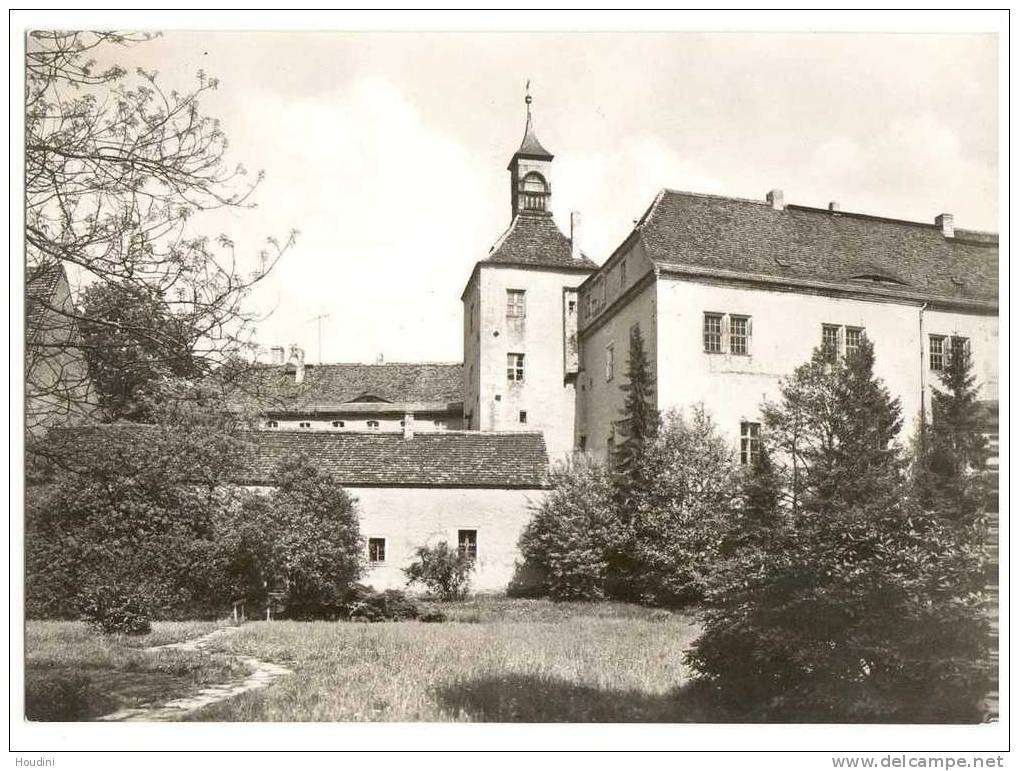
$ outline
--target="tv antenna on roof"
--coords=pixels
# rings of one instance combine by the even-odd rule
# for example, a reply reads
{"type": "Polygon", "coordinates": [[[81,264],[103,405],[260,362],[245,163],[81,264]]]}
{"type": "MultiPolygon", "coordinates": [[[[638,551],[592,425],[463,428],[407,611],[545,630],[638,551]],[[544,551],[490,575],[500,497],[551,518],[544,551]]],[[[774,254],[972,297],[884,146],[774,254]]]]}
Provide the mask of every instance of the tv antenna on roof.
{"type": "Polygon", "coordinates": [[[309,319],[309,322],[317,322],[318,344],[318,364],[322,364],[322,324],[323,320],[330,318],[330,314],[326,313],[323,313],[309,319]]]}

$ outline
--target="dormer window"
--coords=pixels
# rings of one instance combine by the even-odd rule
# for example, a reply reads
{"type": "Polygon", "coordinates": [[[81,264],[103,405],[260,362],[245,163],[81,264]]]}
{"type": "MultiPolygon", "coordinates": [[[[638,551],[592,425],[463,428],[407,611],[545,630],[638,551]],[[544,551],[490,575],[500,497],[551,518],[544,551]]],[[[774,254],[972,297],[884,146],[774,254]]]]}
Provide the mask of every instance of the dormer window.
{"type": "Polygon", "coordinates": [[[278,428],[278,421],[274,420],[270,420],[266,422],[266,427],[270,429],[273,429],[278,428]]]}
{"type": "Polygon", "coordinates": [[[378,420],[368,420],[366,424],[369,430],[378,430],[380,425],[378,420]]]}
{"type": "Polygon", "coordinates": [[[549,191],[544,178],[536,172],[530,172],[524,176],[520,186],[522,209],[526,211],[537,211],[542,212],[546,211],[546,201],[549,191]]]}

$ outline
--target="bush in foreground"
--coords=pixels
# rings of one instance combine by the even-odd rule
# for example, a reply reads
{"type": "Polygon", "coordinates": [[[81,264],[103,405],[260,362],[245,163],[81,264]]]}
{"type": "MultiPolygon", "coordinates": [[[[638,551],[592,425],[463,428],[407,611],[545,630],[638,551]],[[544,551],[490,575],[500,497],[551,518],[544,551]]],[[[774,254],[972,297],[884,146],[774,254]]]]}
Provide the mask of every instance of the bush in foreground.
{"type": "Polygon", "coordinates": [[[415,553],[416,559],[404,570],[408,585],[418,583],[424,586],[431,595],[441,600],[455,600],[462,599],[468,594],[470,575],[474,568],[474,559],[463,550],[451,547],[443,540],[432,546],[419,547],[415,553]]]}
{"type": "Polygon", "coordinates": [[[129,590],[113,584],[90,587],[84,591],[79,599],[81,618],[91,626],[104,634],[144,635],[151,632],[152,608],[142,597],[143,592],[136,587],[129,590]]]}

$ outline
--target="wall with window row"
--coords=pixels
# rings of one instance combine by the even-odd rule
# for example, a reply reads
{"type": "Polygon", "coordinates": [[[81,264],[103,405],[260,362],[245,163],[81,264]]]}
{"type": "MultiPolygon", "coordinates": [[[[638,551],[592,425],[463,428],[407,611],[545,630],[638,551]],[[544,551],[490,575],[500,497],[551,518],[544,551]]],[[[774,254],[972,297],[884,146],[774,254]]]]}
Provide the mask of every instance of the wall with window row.
{"type": "MultiPolygon", "coordinates": [[[[355,431],[360,432],[375,430],[383,432],[402,432],[404,419],[402,415],[366,415],[349,416],[345,415],[322,418],[270,418],[262,420],[262,427],[269,430],[355,431]]],[[[416,414],[412,422],[414,432],[426,432],[463,429],[462,415],[458,413],[444,413],[433,415],[416,414]]]]}
{"type": "Polygon", "coordinates": [[[930,385],[940,382],[930,367],[929,335],[960,336],[968,339],[983,399],[998,399],[998,317],[930,310],[924,312],[921,332],[920,304],[893,303],[776,291],[760,288],[659,277],[649,289],[626,303],[607,323],[582,339],[583,374],[578,411],[578,435],[585,433],[589,451],[604,453],[623,399],[617,385],[605,382],[603,372],[606,343],[615,340],[616,370],[625,359],[625,339],[632,322],[643,319],[654,320],[643,331],[647,339],[652,331],[658,408],[682,408],[702,401],[738,452],[741,423],[758,422],[761,402],[778,399],[780,379],[805,362],[822,339],[824,325],[837,326],[840,355],[852,341],[855,329],[863,329],[875,347],[876,373],[900,401],[904,423],[902,440],[907,440],[916,429],[923,393],[929,418],[930,385]],[[705,313],[722,315],[722,343],[720,352],[707,352],[716,346],[705,343],[705,313]],[[733,353],[729,339],[732,318],[747,318],[747,353],[733,353]]]}

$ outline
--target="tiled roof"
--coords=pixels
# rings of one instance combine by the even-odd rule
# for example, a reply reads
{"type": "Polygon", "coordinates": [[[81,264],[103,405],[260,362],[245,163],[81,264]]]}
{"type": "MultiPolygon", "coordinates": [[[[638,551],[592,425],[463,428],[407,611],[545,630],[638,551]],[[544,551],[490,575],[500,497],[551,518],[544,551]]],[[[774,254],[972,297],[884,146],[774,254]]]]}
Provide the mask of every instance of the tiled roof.
{"type": "Polygon", "coordinates": [[[463,365],[458,363],[392,363],[376,364],[338,363],[334,364],[306,365],[304,383],[295,384],[286,367],[270,366],[252,368],[242,374],[244,382],[236,384],[238,394],[266,396],[276,409],[332,405],[372,399],[396,403],[463,403],[463,365]]]}
{"type": "MultiPolygon", "coordinates": [[[[282,431],[242,431],[222,446],[231,448],[233,462],[228,464],[230,477],[238,484],[253,485],[269,484],[280,461],[304,453],[321,469],[329,471],[343,486],[540,488],[544,486],[548,460],[542,433],[496,433],[461,431],[421,433],[407,439],[400,433],[282,431]]],[[[52,430],[46,439],[56,448],[62,448],[61,458],[76,453],[103,453],[115,447],[118,452],[137,443],[144,445],[170,428],[128,423],[52,430]],[[110,436],[117,436],[121,441],[109,442],[110,436]]]]}
{"type": "Polygon", "coordinates": [[[331,473],[345,486],[463,487],[536,488],[544,486],[548,461],[543,436],[539,433],[488,433],[464,431],[419,433],[407,440],[400,433],[376,433],[289,431],[253,431],[246,434],[240,481],[247,484],[267,484],[279,462],[300,453],[306,454],[321,468],[331,473]]]}
{"type": "Polygon", "coordinates": [[[661,267],[705,268],[789,279],[832,282],[856,288],[867,286],[927,296],[996,302],[998,294],[998,242],[997,235],[957,229],[953,238],[947,238],[933,225],[790,205],[779,211],[763,202],[663,190],[636,229],[651,259],[661,267]]]}
{"type": "Polygon", "coordinates": [[[62,265],[55,261],[46,261],[39,264],[28,266],[26,273],[26,286],[25,290],[26,304],[26,339],[32,339],[41,326],[50,302],[57,285],[64,273],[62,265]]]}
{"type": "Polygon", "coordinates": [[[506,264],[563,267],[595,270],[598,266],[585,256],[575,260],[572,256],[570,240],[560,232],[550,213],[521,213],[514,218],[508,230],[492,248],[484,263],[501,263],[506,264]]]}

